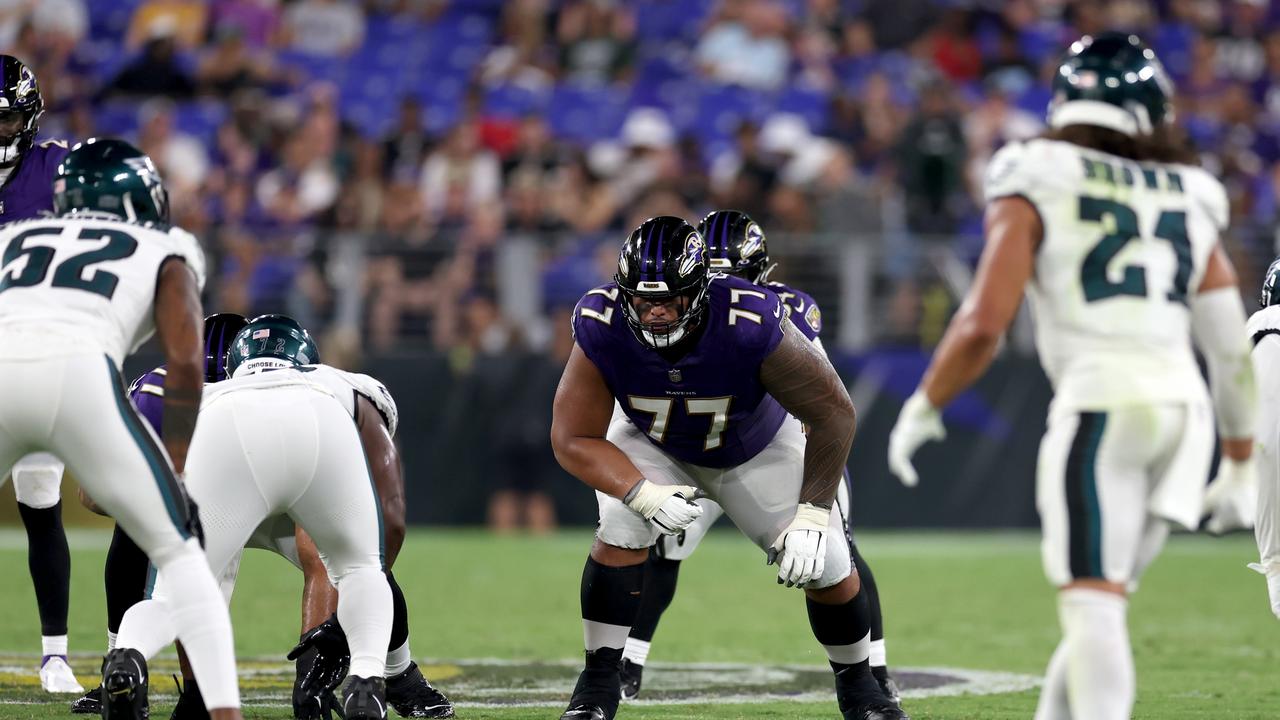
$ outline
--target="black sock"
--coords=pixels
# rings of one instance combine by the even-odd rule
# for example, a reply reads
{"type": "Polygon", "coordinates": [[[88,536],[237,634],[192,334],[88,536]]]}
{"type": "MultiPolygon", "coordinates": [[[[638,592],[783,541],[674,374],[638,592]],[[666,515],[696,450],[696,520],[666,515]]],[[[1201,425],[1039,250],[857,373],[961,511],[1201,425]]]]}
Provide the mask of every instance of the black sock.
{"type": "Polygon", "coordinates": [[[118,525],[114,529],[104,568],[104,578],[108,619],[108,630],[113,633],[118,632],[123,616],[131,606],[144,599],[149,569],[149,561],[146,555],[127,535],[118,525]]]}
{"type": "MultiPolygon", "coordinates": [[[[853,652],[853,646],[869,634],[870,624],[867,602],[864,593],[860,592],[854,598],[840,605],[828,605],[819,603],[806,596],[806,605],[811,627],[815,638],[831,652],[834,647],[837,659],[829,660],[834,672],[838,696],[843,697],[845,693],[879,692],[879,687],[871,673],[868,659],[864,657],[859,661],[843,662],[854,658],[839,658],[842,649],[846,654],[853,652]]],[[[842,699],[841,704],[842,710],[845,704],[842,699]]]]}
{"type": "Polygon", "coordinates": [[[676,589],[681,561],[663,558],[651,554],[645,568],[643,591],[639,610],[629,636],[646,642],[651,642],[661,617],[672,602],[676,589]]]}
{"type": "Polygon", "coordinates": [[[48,508],[37,509],[18,503],[19,511],[27,533],[29,567],[37,600],[43,636],[63,636],[67,634],[70,575],[70,555],[61,516],[61,501],[48,508]]]}
{"type": "Polygon", "coordinates": [[[396,581],[392,572],[387,570],[386,579],[391,589],[393,606],[393,621],[388,649],[390,651],[398,649],[408,640],[409,634],[407,605],[403,592],[396,581]]]}
{"type": "Polygon", "coordinates": [[[851,555],[861,582],[860,594],[865,595],[868,604],[870,617],[870,637],[872,641],[883,640],[884,636],[880,599],[874,576],[869,566],[861,555],[855,543],[850,543],[851,555]]]}
{"type": "Polygon", "coordinates": [[[621,567],[605,566],[588,556],[581,580],[580,599],[588,652],[603,648],[615,648],[619,650],[625,645],[626,633],[616,636],[617,625],[629,629],[635,620],[640,606],[644,580],[644,563],[621,567]],[[594,623],[613,627],[593,627],[594,623]]]}

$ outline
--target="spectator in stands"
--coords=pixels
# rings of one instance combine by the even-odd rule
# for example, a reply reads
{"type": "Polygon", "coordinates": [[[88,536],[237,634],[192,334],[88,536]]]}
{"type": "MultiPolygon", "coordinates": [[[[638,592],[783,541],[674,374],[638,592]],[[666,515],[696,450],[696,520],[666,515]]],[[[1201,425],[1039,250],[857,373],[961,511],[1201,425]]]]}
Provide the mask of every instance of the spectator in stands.
{"type": "Polygon", "coordinates": [[[616,221],[621,205],[612,188],[592,167],[583,153],[574,153],[566,164],[559,168],[546,194],[554,214],[568,224],[573,231],[584,234],[595,234],[610,226],[616,221]]]}
{"type": "Polygon", "coordinates": [[[174,129],[174,105],[171,100],[158,98],[146,102],[139,110],[139,124],[138,147],[152,158],[165,181],[175,208],[200,201],[198,192],[204,182],[209,169],[209,159],[204,145],[199,139],[174,129]]]}
{"type": "Polygon", "coordinates": [[[360,4],[351,0],[300,0],[286,8],[283,18],[283,35],[288,46],[297,51],[320,56],[344,56],[350,54],[363,43],[365,31],[365,18],[360,4]]]}
{"type": "Polygon", "coordinates": [[[416,178],[428,153],[434,145],[433,139],[428,135],[419,99],[412,95],[406,95],[400,100],[397,123],[382,141],[383,178],[394,178],[401,180],[416,178]]]}
{"type": "Polygon", "coordinates": [[[168,16],[157,19],[149,25],[149,34],[140,56],[121,71],[103,90],[103,96],[121,95],[134,96],[163,96],[173,100],[187,99],[194,93],[194,83],[186,71],[178,62],[176,56],[175,23],[168,16]]]}
{"type": "Polygon", "coordinates": [[[545,18],[549,15],[548,0],[513,0],[503,4],[499,33],[501,40],[493,47],[480,66],[479,79],[484,86],[510,84],[538,91],[545,90],[552,82],[553,55],[549,52],[545,41],[547,32],[545,18]]]}
{"type": "Polygon", "coordinates": [[[971,17],[967,11],[956,6],[943,12],[941,20],[929,37],[930,55],[934,65],[951,80],[958,82],[965,82],[978,78],[982,69],[982,59],[970,25],[971,17]]]}
{"type": "Polygon", "coordinates": [[[715,200],[712,204],[718,207],[743,208],[764,208],[766,195],[771,191],[777,177],[777,168],[774,160],[766,155],[759,143],[759,129],[750,121],[742,121],[735,132],[735,143],[732,148],[719,154],[712,163],[710,174],[711,189],[715,200]]]}
{"type": "Polygon", "coordinates": [[[965,209],[964,196],[964,168],[966,160],[966,145],[959,116],[948,83],[936,81],[922,90],[920,98],[920,112],[903,130],[897,149],[899,180],[905,195],[907,227],[915,234],[947,237],[955,232],[965,209]]]}
{"type": "Polygon", "coordinates": [[[231,30],[236,31],[250,49],[258,50],[270,47],[275,43],[280,25],[280,12],[278,0],[214,0],[211,11],[211,25],[215,34],[231,30]]]}
{"type": "Polygon", "coordinates": [[[243,89],[267,86],[275,81],[278,75],[268,55],[253,53],[245,42],[241,30],[233,25],[224,25],[215,30],[216,37],[214,45],[202,58],[197,68],[195,80],[198,92],[218,98],[225,98],[243,89]]]}
{"type": "Polygon", "coordinates": [[[728,0],[724,5],[720,19],[708,30],[699,43],[696,53],[698,63],[706,74],[718,80],[747,87],[768,90],[779,88],[785,82],[790,61],[790,52],[784,36],[786,31],[786,14],[782,7],[772,0],[728,0]]]}
{"type": "Polygon", "coordinates": [[[561,8],[556,37],[559,44],[561,77],[572,82],[595,84],[625,81],[630,75],[635,52],[635,22],[631,12],[615,0],[572,0],[561,8]]]}
{"type": "Polygon", "coordinates": [[[534,175],[541,182],[549,182],[550,176],[564,161],[564,153],[552,136],[546,120],[540,114],[530,113],[521,118],[517,130],[515,146],[512,152],[501,162],[504,181],[517,172],[534,175]]]}
{"type": "Polygon", "coordinates": [[[208,19],[208,6],[204,0],[147,0],[136,7],[132,15],[125,39],[126,48],[133,50],[143,47],[153,41],[161,30],[172,39],[177,49],[187,51],[198,48],[205,39],[208,19]]]}
{"type": "Polygon", "coordinates": [[[422,167],[419,185],[428,219],[437,220],[446,217],[459,217],[477,206],[494,202],[499,198],[501,190],[501,175],[499,163],[495,155],[479,146],[476,123],[464,120],[455,126],[438,149],[432,152],[422,167]]]}
{"type": "Polygon", "coordinates": [[[287,139],[282,155],[282,165],[264,174],[257,183],[255,192],[258,203],[264,208],[268,216],[283,225],[292,226],[314,219],[331,206],[338,193],[339,185],[328,155],[317,154],[311,133],[296,133],[287,139]]]}

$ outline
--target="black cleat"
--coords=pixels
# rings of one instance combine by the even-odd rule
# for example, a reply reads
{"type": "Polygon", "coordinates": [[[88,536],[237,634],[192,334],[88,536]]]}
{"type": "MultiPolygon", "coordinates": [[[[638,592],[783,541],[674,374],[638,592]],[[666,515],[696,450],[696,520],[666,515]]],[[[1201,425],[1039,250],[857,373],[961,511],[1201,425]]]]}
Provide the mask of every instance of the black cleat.
{"type": "Polygon", "coordinates": [[[84,714],[101,715],[102,703],[101,698],[102,690],[101,685],[90,689],[82,696],[71,703],[71,714],[84,714]]]}
{"type": "Polygon", "coordinates": [[[411,662],[409,668],[397,675],[386,679],[386,702],[403,718],[454,718],[454,708],[449,698],[432,686],[423,675],[415,662],[411,662]]]}
{"type": "Polygon", "coordinates": [[[103,667],[101,717],[105,720],[149,720],[148,691],[148,676],[146,660],[138,650],[130,648],[122,649],[118,648],[108,652],[103,667]]]}
{"type": "Polygon", "coordinates": [[[178,700],[170,716],[170,720],[210,720],[210,716],[207,710],[197,682],[193,679],[188,680],[184,686],[177,676],[173,677],[178,690],[178,700]]]}
{"type": "Polygon", "coordinates": [[[620,672],[622,664],[621,649],[603,648],[594,651],[587,651],[585,668],[580,675],[567,708],[560,720],[614,720],[621,696],[620,672]]]}
{"type": "Polygon", "coordinates": [[[364,678],[352,675],[343,690],[342,716],[348,720],[386,720],[386,697],[385,680],[381,678],[364,678]]]}
{"type": "Polygon", "coordinates": [[[872,674],[880,688],[881,692],[892,702],[900,705],[901,699],[900,689],[892,677],[885,666],[875,666],[870,669],[872,674]]]}
{"type": "Polygon", "coordinates": [[[626,700],[631,700],[637,697],[641,688],[644,666],[624,658],[619,672],[622,698],[626,700]]]}
{"type": "Polygon", "coordinates": [[[909,716],[895,703],[879,692],[873,693],[854,693],[844,694],[839,697],[839,703],[844,720],[909,720],[909,716]]]}

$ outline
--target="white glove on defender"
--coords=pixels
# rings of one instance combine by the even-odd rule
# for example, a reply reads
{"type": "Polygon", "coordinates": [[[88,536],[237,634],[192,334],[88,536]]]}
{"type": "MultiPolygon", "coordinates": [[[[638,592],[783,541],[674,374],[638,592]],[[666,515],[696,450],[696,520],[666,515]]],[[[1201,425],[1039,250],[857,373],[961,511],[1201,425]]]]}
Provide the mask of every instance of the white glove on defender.
{"type": "Polygon", "coordinates": [[[808,503],[802,503],[798,507],[794,518],[773,543],[768,552],[768,564],[779,563],[778,584],[801,587],[822,577],[825,570],[826,534],[831,510],[808,503]]]}
{"type": "Polygon", "coordinates": [[[1210,515],[1206,528],[1211,533],[1220,534],[1234,530],[1247,529],[1254,527],[1257,510],[1258,479],[1256,463],[1252,456],[1246,461],[1237,461],[1222,457],[1217,475],[1209,485],[1205,497],[1205,509],[1210,515]]]}
{"type": "Polygon", "coordinates": [[[904,404],[889,438],[889,468],[907,488],[918,485],[918,476],[911,462],[911,458],[921,445],[931,440],[940,441],[945,438],[946,432],[941,419],[941,411],[932,406],[921,390],[917,390],[904,404]]]}
{"type": "Polygon", "coordinates": [[[1280,563],[1271,563],[1266,567],[1258,563],[1250,563],[1248,567],[1266,576],[1267,580],[1270,603],[1273,614],[1280,619],[1280,563]]]}
{"type": "Polygon", "coordinates": [[[659,485],[642,479],[623,497],[623,502],[631,509],[653,523],[662,533],[672,535],[680,533],[696,520],[703,512],[702,508],[693,501],[705,495],[695,487],[680,485],[659,485]]]}

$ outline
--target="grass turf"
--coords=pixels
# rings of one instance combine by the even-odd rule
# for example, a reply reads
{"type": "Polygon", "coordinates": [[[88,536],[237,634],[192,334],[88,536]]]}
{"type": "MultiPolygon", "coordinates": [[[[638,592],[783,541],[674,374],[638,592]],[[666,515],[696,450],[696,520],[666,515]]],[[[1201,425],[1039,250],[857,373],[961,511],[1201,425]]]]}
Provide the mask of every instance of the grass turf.
{"type": "MultiPolygon", "coordinates": [[[[494,537],[480,531],[412,531],[395,573],[408,597],[414,655],[441,660],[427,672],[459,702],[459,718],[555,718],[558,707],[497,708],[471,702],[557,698],[522,684],[523,672],[494,670],[486,688],[446,659],[559,660],[581,656],[577,582],[590,538],[586,532],[568,532],[550,537],[494,537]]],[[[1223,539],[1177,536],[1147,575],[1131,606],[1131,629],[1140,685],[1134,718],[1161,720],[1204,718],[1272,718],[1280,716],[1280,690],[1272,674],[1280,651],[1280,628],[1267,609],[1264,580],[1243,567],[1254,555],[1250,536],[1223,539]]],[[[891,667],[954,667],[1039,675],[1058,638],[1053,594],[1040,575],[1037,538],[1030,534],[865,534],[860,542],[881,586],[891,667]]],[[[680,590],[655,640],[651,661],[823,666],[825,659],[810,636],[800,592],[776,585],[762,555],[731,531],[714,532],[682,571],[680,590]]],[[[51,702],[32,685],[39,640],[34,598],[26,576],[25,541],[19,530],[0,533],[0,568],[10,587],[0,598],[0,653],[22,655],[0,679],[0,718],[66,716],[66,702],[51,702]],[[25,678],[12,671],[25,661],[32,670],[25,678]]],[[[282,560],[256,550],[247,552],[233,609],[239,655],[280,661],[296,639],[300,575],[282,560]]],[[[74,532],[70,643],[73,653],[102,652],[105,616],[100,577],[107,535],[97,532],[74,532]]],[[[833,702],[736,703],[728,697],[690,705],[625,705],[619,718],[748,718],[837,717],[833,702]]],[[[903,703],[915,718],[994,720],[1031,717],[1036,702],[1035,690],[984,696],[909,698],[903,703]]],[[[287,705],[246,707],[248,717],[288,717],[287,705]]],[[[96,659],[86,654],[73,663],[86,683],[97,666],[96,659]]],[[[283,694],[291,675],[284,672],[263,682],[283,694]]],[[[165,717],[171,701],[162,696],[153,704],[153,716],[165,717]]],[[[158,694],[172,692],[158,672],[153,676],[158,694]]],[[[752,695],[752,686],[745,682],[731,695],[752,695]]],[[[561,683],[572,684],[573,670],[565,667],[561,683]]]]}

